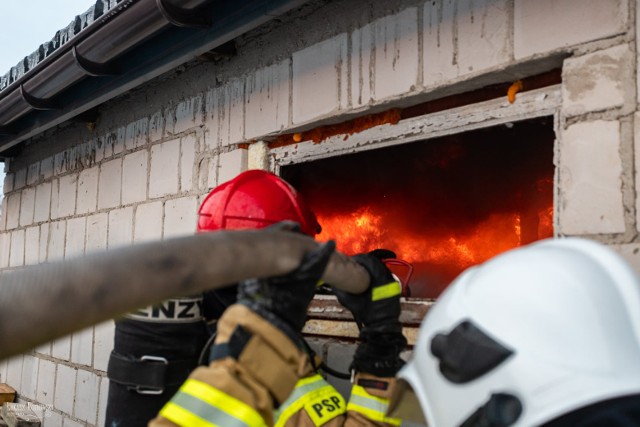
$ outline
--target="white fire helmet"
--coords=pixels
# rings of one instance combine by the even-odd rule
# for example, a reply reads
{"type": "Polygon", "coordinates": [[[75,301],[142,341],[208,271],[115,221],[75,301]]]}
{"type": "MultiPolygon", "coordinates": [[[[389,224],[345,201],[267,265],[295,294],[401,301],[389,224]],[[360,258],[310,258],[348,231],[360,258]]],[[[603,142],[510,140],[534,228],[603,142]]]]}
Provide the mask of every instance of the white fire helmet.
{"type": "Polygon", "coordinates": [[[510,251],[465,272],[457,278],[430,310],[422,324],[412,360],[399,373],[399,384],[391,403],[390,414],[411,421],[425,421],[429,427],[552,426],[635,426],[640,418],[640,281],[628,265],[613,251],[595,242],[574,238],[544,241],[510,251]],[[576,422],[594,411],[589,408],[606,408],[604,401],[617,403],[631,411],[633,415],[596,415],[593,422],[576,422]],[[414,417],[420,407],[426,420],[414,417]]]}

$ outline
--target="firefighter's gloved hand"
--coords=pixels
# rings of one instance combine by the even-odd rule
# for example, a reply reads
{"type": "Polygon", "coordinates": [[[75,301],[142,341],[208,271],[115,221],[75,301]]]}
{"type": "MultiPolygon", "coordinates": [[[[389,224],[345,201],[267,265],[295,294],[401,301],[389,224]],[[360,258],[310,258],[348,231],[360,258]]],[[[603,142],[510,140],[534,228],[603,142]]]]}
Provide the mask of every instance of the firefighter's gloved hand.
{"type": "Polygon", "coordinates": [[[335,250],[335,242],[329,241],[318,248],[305,254],[298,268],[292,272],[283,276],[264,279],[250,279],[239,283],[238,290],[238,303],[245,305],[269,321],[284,332],[295,342],[299,342],[298,335],[304,325],[307,313],[307,309],[332,254],[335,250]]]}
{"type": "Polygon", "coordinates": [[[400,352],[406,347],[406,339],[402,333],[402,328],[399,318],[401,309],[400,304],[401,286],[381,260],[396,257],[392,251],[378,249],[366,254],[357,255],[351,258],[364,267],[370,275],[371,282],[369,288],[363,294],[352,294],[342,291],[334,290],[339,302],[351,311],[355,319],[362,327],[360,333],[360,343],[355,353],[352,368],[358,372],[363,372],[384,377],[394,376],[404,363],[399,356],[400,352]]]}

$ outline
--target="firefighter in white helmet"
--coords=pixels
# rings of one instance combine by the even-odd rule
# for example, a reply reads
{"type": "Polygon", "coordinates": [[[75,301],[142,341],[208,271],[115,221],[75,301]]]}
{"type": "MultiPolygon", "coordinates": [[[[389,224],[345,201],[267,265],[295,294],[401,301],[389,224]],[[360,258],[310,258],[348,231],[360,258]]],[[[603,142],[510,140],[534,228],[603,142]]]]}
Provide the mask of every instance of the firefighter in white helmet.
{"type": "Polygon", "coordinates": [[[545,241],[506,253],[463,273],[445,292],[425,318],[411,361],[401,370],[392,403],[392,413],[419,421],[414,415],[423,415],[429,427],[532,426],[557,427],[619,427],[640,425],[640,281],[628,265],[615,253],[602,245],[581,239],[562,239],[545,241]]]}

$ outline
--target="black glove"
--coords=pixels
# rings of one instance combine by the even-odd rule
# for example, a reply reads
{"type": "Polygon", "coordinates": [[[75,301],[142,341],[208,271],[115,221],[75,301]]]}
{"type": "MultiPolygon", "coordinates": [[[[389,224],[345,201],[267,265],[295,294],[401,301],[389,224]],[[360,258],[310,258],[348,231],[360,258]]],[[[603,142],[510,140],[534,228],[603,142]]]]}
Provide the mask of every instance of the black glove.
{"type": "Polygon", "coordinates": [[[352,365],[352,369],[378,376],[387,377],[394,376],[405,362],[398,356],[406,346],[406,339],[402,334],[402,326],[399,320],[401,309],[400,305],[401,287],[394,277],[381,260],[396,257],[392,251],[379,249],[366,254],[357,255],[351,258],[361,265],[368,271],[371,281],[369,288],[363,294],[352,294],[337,290],[334,291],[340,303],[351,311],[356,321],[362,326],[360,332],[360,343],[356,351],[352,365]]]}
{"type": "Polygon", "coordinates": [[[305,254],[299,267],[292,272],[283,276],[263,279],[250,279],[239,283],[238,290],[238,303],[245,305],[263,317],[284,332],[295,342],[300,342],[299,333],[302,329],[306,319],[308,306],[315,292],[316,287],[323,274],[331,256],[335,249],[335,242],[329,241],[318,248],[305,254]]]}

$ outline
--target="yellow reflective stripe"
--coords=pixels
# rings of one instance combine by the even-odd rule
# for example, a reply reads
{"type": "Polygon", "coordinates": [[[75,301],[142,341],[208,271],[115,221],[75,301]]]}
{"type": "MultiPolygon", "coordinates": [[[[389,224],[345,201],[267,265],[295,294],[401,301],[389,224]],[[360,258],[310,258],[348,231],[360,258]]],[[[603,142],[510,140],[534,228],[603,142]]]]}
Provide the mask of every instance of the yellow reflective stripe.
{"type": "Polygon", "coordinates": [[[400,283],[396,281],[384,285],[372,288],[372,301],[376,301],[393,297],[401,294],[402,291],[400,283]]]}
{"type": "Polygon", "coordinates": [[[352,388],[351,396],[346,410],[361,413],[371,420],[374,421],[382,422],[396,426],[400,426],[403,423],[401,419],[386,417],[386,413],[388,409],[388,399],[383,398],[371,395],[361,386],[354,385],[352,388]]]}
{"type": "Polygon", "coordinates": [[[221,427],[218,425],[203,419],[183,408],[169,401],[162,409],[159,414],[159,415],[180,426],[201,427],[221,427]]]}
{"type": "Polygon", "coordinates": [[[294,390],[290,396],[281,406],[275,415],[275,427],[283,427],[292,416],[304,409],[311,419],[315,426],[319,426],[324,424],[330,420],[346,412],[346,405],[341,395],[328,383],[318,374],[304,378],[298,381],[294,390]]]}
{"type": "Polygon", "coordinates": [[[213,426],[236,427],[263,427],[267,425],[255,409],[243,402],[203,382],[192,379],[188,379],[168,404],[160,411],[160,415],[181,426],[189,426],[193,425],[199,427],[213,426]]]}

